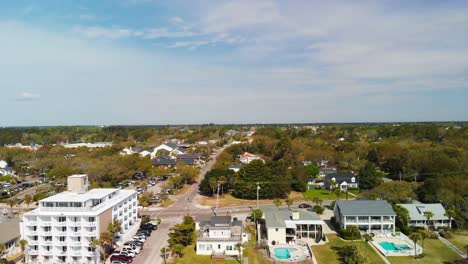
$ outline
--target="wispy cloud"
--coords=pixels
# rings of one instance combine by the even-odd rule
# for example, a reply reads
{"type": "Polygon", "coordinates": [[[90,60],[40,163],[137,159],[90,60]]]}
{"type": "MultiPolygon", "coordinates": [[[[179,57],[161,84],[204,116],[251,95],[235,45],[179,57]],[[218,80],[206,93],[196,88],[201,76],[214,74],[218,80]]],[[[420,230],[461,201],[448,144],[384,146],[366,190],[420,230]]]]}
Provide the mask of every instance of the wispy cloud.
{"type": "Polygon", "coordinates": [[[169,21],[173,24],[180,24],[184,23],[184,20],[182,18],[175,16],[176,17],[171,17],[169,21]]]}
{"type": "Polygon", "coordinates": [[[16,99],[16,101],[32,101],[39,100],[40,98],[40,96],[41,95],[28,92],[21,92],[16,99]]]}
{"type": "Polygon", "coordinates": [[[171,31],[166,28],[153,28],[135,29],[119,27],[111,27],[95,26],[87,27],[77,26],[74,31],[88,38],[103,38],[110,39],[133,38],[147,39],[168,38],[179,38],[190,37],[198,34],[190,31],[171,31]]]}

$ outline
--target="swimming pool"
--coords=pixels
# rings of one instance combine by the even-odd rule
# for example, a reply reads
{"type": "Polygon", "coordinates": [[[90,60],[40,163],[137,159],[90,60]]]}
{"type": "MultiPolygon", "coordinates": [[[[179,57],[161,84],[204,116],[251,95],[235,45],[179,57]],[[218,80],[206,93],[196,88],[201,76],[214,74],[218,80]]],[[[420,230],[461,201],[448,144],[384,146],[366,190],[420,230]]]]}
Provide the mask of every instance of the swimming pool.
{"type": "Polygon", "coordinates": [[[379,245],[385,250],[391,251],[395,251],[411,249],[408,245],[404,244],[397,244],[389,242],[380,242],[379,245]]]}
{"type": "Polygon", "coordinates": [[[295,251],[298,249],[292,248],[275,248],[274,250],[274,254],[277,259],[288,259],[292,256],[291,255],[290,253],[295,251]]]}

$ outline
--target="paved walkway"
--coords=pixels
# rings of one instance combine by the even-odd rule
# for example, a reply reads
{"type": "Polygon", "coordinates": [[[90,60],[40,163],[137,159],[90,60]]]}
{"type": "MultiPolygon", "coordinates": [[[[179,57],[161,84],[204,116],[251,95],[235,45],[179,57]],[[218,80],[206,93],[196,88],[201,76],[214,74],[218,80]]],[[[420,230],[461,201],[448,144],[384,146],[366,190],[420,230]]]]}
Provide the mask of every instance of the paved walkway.
{"type": "Polygon", "coordinates": [[[467,258],[467,255],[461,250],[449,241],[446,239],[440,236],[439,235],[439,239],[446,245],[454,251],[460,256],[463,258],[467,258]]]}

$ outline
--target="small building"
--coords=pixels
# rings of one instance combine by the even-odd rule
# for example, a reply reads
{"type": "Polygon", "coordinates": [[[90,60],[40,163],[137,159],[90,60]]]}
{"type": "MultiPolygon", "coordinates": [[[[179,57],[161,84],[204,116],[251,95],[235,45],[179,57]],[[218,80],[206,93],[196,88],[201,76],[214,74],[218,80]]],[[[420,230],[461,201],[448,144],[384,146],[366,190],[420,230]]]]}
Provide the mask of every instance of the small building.
{"type": "Polygon", "coordinates": [[[19,240],[21,236],[20,229],[20,218],[9,218],[4,216],[0,216],[0,245],[4,245],[6,250],[2,256],[0,252],[0,259],[16,254],[20,251],[16,244],[19,240]]]}
{"type": "Polygon", "coordinates": [[[245,164],[249,164],[251,162],[255,160],[262,160],[262,161],[264,160],[260,158],[262,157],[246,152],[245,153],[240,155],[239,158],[240,162],[245,164]]]}
{"type": "Polygon", "coordinates": [[[241,165],[229,165],[228,169],[234,171],[234,172],[238,172],[242,167],[241,165]]]}
{"type": "Polygon", "coordinates": [[[162,156],[158,156],[151,160],[153,166],[161,168],[167,168],[174,167],[176,164],[176,160],[171,158],[171,157],[164,155],[160,155],[162,156]]]}
{"type": "Polygon", "coordinates": [[[181,154],[177,155],[177,162],[183,162],[187,164],[188,165],[197,165],[202,166],[204,163],[203,156],[202,154],[194,153],[192,154],[181,154]]]}
{"type": "Polygon", "coordinates": [[[440,227],[452,227],[448,217],[444,215],[446,212],[444,207],[439,203],[432,203],[426,204],[418,202],[415,202],[410,204],[398,204],[407,209],[409,213],[410,219],[407,226],[423,227],[427,228],[428,226],[432,226],[436,229],[440,227]],[[432,212],[433,216],[428,220],[424,214],[426,212],[432,212]]]}
{"type": "Polygon", "coordinates": [[[330,174],[324,177],[324,181],[323,179],[325,189],[331,190],[335,188],[340,188],[340,190],[355,189],[359,188],[358,179],[358,177],[352,173],[336,173],[334,174],[330,174]]]}
{"type": "Polygon", "coordinates": [[[389,203],[384,200],[339,200],[335,202],[334,215],[336,221],[340,228],[345,229],[349,226],[357,226],[360,230],[365,232],[378,234],[395,233],[395,222],[396,214],[389,203]]]}
{"type": "Polygon", "coordinates": [[[197,237],[196,248],[196,255],[210,255],[214,257],[237,256],[240,254],[235,244],[248,242],[248,235],[243,233],[242,221],[238,220],[229,216],[212,216],[209,220],[197,222],[195,226],[199,228],[199,236],[197,237]]]}
{"type": "Polygon", "coordinates": [[[265,212],[263,217],[265,222],[264,232],[269,245],[276,245],[287,244],[291,242],[295,242],[298,240],[308,242],[316,242],[322,240],[323,234],[323,227],[325,226],[325,222],[315,213],[307,210],[299,209],[295,211],[291,210],[288,208],[279,208],[272,206],[266,206],[261,209],[265,212]]]}

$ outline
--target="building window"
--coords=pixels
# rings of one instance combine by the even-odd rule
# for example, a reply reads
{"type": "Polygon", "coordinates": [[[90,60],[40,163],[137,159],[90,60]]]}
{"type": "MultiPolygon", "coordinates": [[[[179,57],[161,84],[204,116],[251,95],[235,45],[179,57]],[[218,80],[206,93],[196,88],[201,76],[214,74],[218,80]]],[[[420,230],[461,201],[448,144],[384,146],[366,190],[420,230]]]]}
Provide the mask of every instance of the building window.
{"type": "Polygon", "coordinates": [[[221,245],[219,243],[218,245],[218,249],[221,249],[221,245]]]}
{"type": "Polygon", "coordinates": [[[278,228],[275,228],[275,231],[278,232],[278,228]]]}
{"type": "Polygon", "coordinates": [[[95,217],[89,217],[89,220],[87,221],[91,222],[95,222],[95,217]]]}

